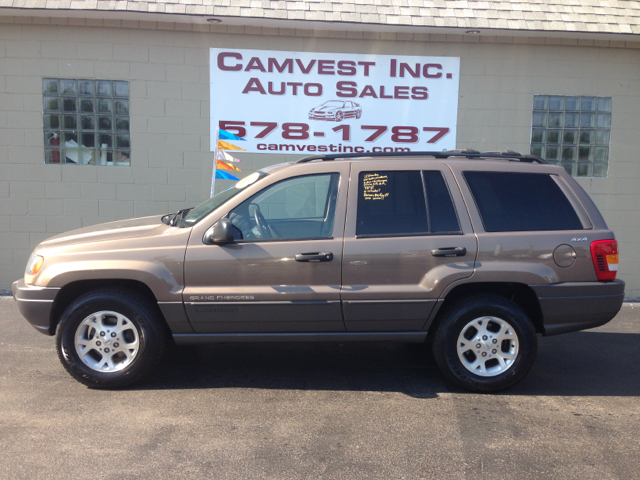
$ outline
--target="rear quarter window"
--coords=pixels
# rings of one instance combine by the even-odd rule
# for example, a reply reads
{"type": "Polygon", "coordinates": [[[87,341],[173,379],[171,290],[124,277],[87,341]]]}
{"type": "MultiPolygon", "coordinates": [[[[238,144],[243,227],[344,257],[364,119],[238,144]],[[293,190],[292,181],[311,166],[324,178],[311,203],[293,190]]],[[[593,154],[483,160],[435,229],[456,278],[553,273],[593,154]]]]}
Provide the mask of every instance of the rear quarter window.
{"type": "Polygon", "coordinates": [[[525,231],[582,230],[584,228],[572,205],[550,174],[465,171],[463,175],[472,193],[482,219],[485,231],[490,232],[525,231]]]}

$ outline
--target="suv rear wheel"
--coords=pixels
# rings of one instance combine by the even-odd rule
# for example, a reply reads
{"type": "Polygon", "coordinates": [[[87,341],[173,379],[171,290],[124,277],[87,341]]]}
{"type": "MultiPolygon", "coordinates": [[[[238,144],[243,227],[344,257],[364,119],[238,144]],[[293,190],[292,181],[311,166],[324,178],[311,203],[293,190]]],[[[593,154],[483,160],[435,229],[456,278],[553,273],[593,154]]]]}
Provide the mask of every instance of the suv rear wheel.
{"type": "Polygon", "coordinates": [[[435,359],[446,378],[460,387],[476,392],[494,392],[506,389],[514,385],[527,375],[533,364],[537,349],[537,337],[532,322],[524,311],[514,303],[503,297],[491,295],[480,295],[468,298],[456,303],[444,311],[432,337],[432,348],[435,359]]]}
{"type": "Polygon", "coordinates": [[[105,288],[92,291],[80,297],[70,304],[64,312],[57,329],[56,344],[58,355],[64,367],[75,379],[88,386],[96,388],[116,388],[128,385],[142,378],[160,359],[167,343],[168,334],[156,306],[139,293],[113,288],[105,288]]]}

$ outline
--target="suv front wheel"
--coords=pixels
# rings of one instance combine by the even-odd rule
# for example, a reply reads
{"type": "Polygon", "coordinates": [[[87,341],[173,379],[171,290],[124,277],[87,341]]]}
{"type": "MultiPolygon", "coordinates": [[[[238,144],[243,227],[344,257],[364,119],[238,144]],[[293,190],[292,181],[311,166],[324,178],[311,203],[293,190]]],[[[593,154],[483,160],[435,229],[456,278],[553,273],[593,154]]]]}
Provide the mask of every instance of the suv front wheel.
{"type": "Polygon", "coordinates": [[[59,358],[65,368],[75,379],[88,386],[95,388],[116,388],[128,385],[142,378],[160,360],[168,340],[168,335],[157,307],[138,293],[115,288],[103,288],[83,295],[70,304],[63,314],[57,329],[56,345],[59,358]]]}
{"type": "Polygon", "coordinates": [[[527,375],[533,364],[537,349],[537,337],[533,324],[525,312],[516,304],[503,297],[491,295],[478,295],[459,301],[445,310],[433,333],[432,346],[434,356],[445,377],[458,386],[475,392],[494,392],[506,389],[514,385],[527,375]]]}

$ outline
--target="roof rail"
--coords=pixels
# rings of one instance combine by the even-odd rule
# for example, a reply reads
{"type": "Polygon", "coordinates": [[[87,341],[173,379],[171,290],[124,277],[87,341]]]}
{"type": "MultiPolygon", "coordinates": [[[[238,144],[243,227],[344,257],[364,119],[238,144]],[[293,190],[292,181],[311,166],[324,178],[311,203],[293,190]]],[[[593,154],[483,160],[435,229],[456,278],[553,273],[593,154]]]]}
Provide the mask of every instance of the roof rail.
{"type": "Polygon", "coordinates": [[[533,155],[521,154],[511,150],[488,152],[481,152],[471,149],[464,149],[460,150],[430,151],[390,152],[342,153],[310,156],[297,161],[296,163],[307,163],[315,160],[330,161],[337,159],[350,158],[377,157],[400,157],[423,156],[432,156],[435,158],[442,159],[452,157],[481,158],[489,157],[492,158],[502,158],[512,160],[518,160],[521,162],[531,163],[548,164],[548,162],[539,157],[533,155]]]}

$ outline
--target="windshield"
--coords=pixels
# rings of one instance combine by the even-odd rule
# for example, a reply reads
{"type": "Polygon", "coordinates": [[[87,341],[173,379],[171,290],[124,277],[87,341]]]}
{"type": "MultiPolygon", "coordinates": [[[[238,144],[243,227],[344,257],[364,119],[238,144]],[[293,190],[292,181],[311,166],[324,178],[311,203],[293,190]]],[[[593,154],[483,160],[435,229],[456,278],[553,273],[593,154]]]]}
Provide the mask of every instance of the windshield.
{"type": "Polygon", "coordinates": [[[241,180],[233,186],[217,194],[189,211],[189,212],[182,220],[182,225],[186,227],[192,226],[201,220],[214,210],[241,192],[245,188],[250,185],[267,176],[264,170],[256,172],[241,180]]]}
{"type": "Polygon", "coordinates": [[[344,103],[344,102],[333,100],[335,101],[328,101],[323,104],[322,105],[322,106],[329,107],[343,107],[344,103]]]}

